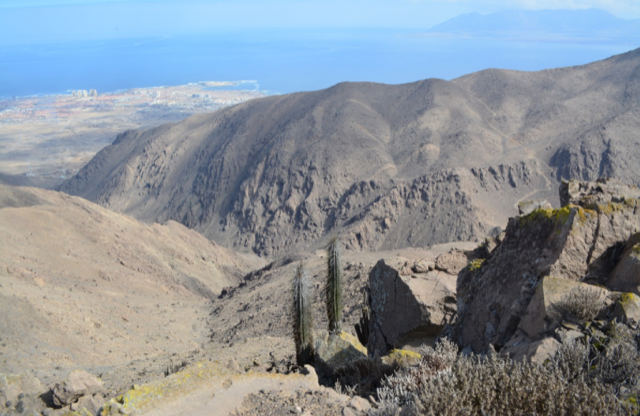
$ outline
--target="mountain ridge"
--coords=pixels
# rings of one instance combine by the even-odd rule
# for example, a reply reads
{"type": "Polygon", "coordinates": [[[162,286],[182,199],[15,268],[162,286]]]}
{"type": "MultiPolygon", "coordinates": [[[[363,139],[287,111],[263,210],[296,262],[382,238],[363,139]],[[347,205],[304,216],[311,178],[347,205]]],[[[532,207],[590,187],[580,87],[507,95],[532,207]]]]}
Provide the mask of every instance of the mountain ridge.
{"type": "Polygon", "coordinates": [[[147,221],[175,220],[230,248],[272,257],[303,248],[318,248],[329,234],[340,233],[348,249],[383,250],[481,238],[516,212],[516,203],[524,198],[545,198],[555,202],[560,178],[591,180],[606,174],[637,185],[640,169],[632,162],[640,156],[640,108],[640,49],[583,66],[528,72],[488,69],[449,81],[430,79],[408,84],[341,83],[325,90],[256,99],[212,114],[194,116],[184,121],[143,132],[126,132],[101,152],[75,176],[59,188],[147,221]]]}

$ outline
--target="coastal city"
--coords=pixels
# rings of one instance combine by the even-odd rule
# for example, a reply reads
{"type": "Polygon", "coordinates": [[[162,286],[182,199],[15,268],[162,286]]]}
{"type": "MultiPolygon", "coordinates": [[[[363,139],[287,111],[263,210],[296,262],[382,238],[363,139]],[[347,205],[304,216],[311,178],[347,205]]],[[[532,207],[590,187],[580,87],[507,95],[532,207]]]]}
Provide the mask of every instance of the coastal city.
{"type": "Polygon", "coordinates": [[[265,95],[257,90],[231,89],[240,86],[242,82],[201,82],[181,86],[142,88],[99,94],[95,89],[71,91],[67,94],[0,99],[0,124],[18,124],[39,122],[47,120],[55,123],[85,112],[116,112],[127,113],[131,120],[141,121],[151,118],[172,118],[179,114],[186,116],[205,111],[212,111],[265,95]]]}
{"type": "Polygon", "coordinates": [[[170,122],[177,122],[191,115],[213,111],[265,95],[253,81],[210,81],[177,86],[141,88],[103,93],[94,89],[70,91],[64,94],[0,99],[0,175],[10,175],[20,184],[29,184],[36,180],[44,180],[43,186],[53,186],[72,175],[100,150],[111,143],[119,133],[132,129],[147,128],[170,122]]]}

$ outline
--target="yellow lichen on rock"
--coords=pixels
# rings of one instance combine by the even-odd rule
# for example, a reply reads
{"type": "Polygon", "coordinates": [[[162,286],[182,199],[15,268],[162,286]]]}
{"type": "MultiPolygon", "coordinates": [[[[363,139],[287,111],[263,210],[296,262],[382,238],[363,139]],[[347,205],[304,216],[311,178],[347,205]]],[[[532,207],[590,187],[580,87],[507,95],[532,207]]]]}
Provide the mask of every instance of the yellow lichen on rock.
{"type": "MultiPolygon", "coordinates": [[[[128,411],[141,410],[153,407],[154,402],[164,398],[169,399],[176,397],[189,391],[194,390],[199,382],[209,380],[216,378],[228,378],[235,373],[219,363],[209,362],[200,362],[168,377],[141,386],[137,385],[116,400],[121,403],[123,409],[128,411]]],[[[116,404],[112,403],[111,408],[116,404]]]]}
{"type": "Polygon", "coordinates": [[[479,270],[485,261],[485,259],[475,259],[470,262],[469,263],[467,267],[469,271],[474,271],[479,270]]]}
{"type": "Polygon", "coordinates": [[[638,298],[634,293],[629,292],[625,292],[620,296],[619,301],[622,305],[628,304],[630,302],[637,302],[638,298]]]}
{"type": "Polygon", "coordinates": [[[417,364],[421,360],[422,356],[418,353],[409,350],[399,349],[393,349],[390,353],[382,358],[383,363],[391,365],[391,364],[395,363],[400,366],[408,366],[417,364]]]}
{"type": "Polygon", "coordinates": [[[316,365],[320,367],[320,371],[333,371],[327,369],[333,369],[344,366],[354,361],[367,357],[367,348],[362,345],[357,338],[350,334],[345,332],[341,332],[336,334],[330,334],[326,333],[317,339],[315,348],[316,354],[316,365]]]}
{"type": "Polygon", "coordinates": [[[346,332],[341,332],[340,334],[340,338],[347,342],[357,349],[359,351],[366,355],[367,353],[367,348],[363,345],[360,342],[356,337],[346,332]]]}
{"type": "Polygon", "coordinates": [[[576,212],[573,218],[577,218],[578,222],[582,224],[587,222],[591,216],[597,215],[596,211],[592,209],[588,209],[575,205],[568,205],[558,209],[542,208],[536,209],[529,214],[521,217],[518,219],[520,226],[537,222],[541,220],[550,220],[554,221],[556,225],[565,225],[572,217],[572,212],[576,212]]]}

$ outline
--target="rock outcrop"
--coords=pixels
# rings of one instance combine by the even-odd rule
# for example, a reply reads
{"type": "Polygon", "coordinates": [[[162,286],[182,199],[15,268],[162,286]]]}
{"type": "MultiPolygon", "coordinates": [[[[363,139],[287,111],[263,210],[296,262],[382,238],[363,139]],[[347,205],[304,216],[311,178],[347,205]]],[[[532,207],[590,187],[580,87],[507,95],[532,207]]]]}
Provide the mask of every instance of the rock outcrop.
{"type": "MultiPolygon", "coordinates": [[[[368,352],[369,356],[383,356],[395,348],[400,348],[409,343],[421,343],[436,337],[445,326],[453,320],[456,312],[455,277],[442,272],[434,271],[413,275],[403,276],[395,269],[385,264],[384,260],[380,260],[371,271],[369,276],[370,310],[368,352]]],[[[457,253],[447,257],[455,258],[457,253]]]]}
{"type": "Polygon", "coordinates": [[[73,403],[83,396],[95,394],[95,393],[99,392],[103,384],[101,380],[83,370],[77,370],[70,373],[69,377],[65,380],[56,384],[53,389],[53,403],[57,406],[62,407],[73,403]]]}
{"type": "Polygon", "coordinates": [[[628,241],[611,276],[607,281],[607,286],[615,290],[626,292],[632,292],[637,295],[640,295],[640,234],[635,234],[628,241]]]}
{"type": "MultiPolygon", "coordinates": [[[[617,314],[632,326],[636,325],[635,304],[629,294],[609,291],[637,292],[640,281],[635,256],[640,225],[640,192],[636,187],[624,185],[614,180],[600,180],[594,183],[564,182],[560,188],[560,197],[564,204],[560,209],[538,208],[526,215],[510,219],[504,240],[486,261],[472,261],[458,276],[457,286],[458,306],[458,319],[453,333],[456,340],[463,346],[478,352],[487,351],[490,346],[518,355],[534,356],[542,344],[547,350],[553,341],[539,342],[554,335],[559,342],[558,330],[569,312],[580,315],[581,311],[570,311],[577,308],[599,308],[611,317],[617,305],[617,314]],[[607,285],[609,290],[592,284],[607,285]]],[[[594,319],[595,315],[587,318],[585,314],[581,320],[594,319]]]]}
{"type": "Polygon", "coordinates": [[[637,329],[640,322],[640,297],[639,297],[633,293],[625,293],[617,299],[615,304],[614,317],[619,320],[619,321],[628,325],[633,329],[637,329]]]}
{"type": "Polygon", "coordinates": [[[367,349],[360,343],[356,337],[345,332],[339,332],[330,334],[326,333],[316,341],[315,348],[315,364],[320,373],[324,375],[332,375],[335,369],[345,366],[349,363],[367,357],[367,349]]]}
{"type": "Polygon", "coordinates": [[[564,318],[562,308],[560,307],[563,300],[572,290],[593,290],[597,296],[593,296],[595,300],[603,304],[608,293],[606,289],[590,285],[561,277],[545,276],[538,285],[532,298],[518,325],[518,329],[525,333],[530,339],[539,339],[557,327],[561,323],[564,318]]]}

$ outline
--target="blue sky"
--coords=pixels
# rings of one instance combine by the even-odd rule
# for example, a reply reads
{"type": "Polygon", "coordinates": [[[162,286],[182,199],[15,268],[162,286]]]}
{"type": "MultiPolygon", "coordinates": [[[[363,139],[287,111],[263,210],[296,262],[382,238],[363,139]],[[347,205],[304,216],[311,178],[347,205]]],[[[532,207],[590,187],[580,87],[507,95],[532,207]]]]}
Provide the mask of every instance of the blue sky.
{"type": "Polygon", "coordinates": [[[234,29],[240,30],[274,28],[358,28],[362,27],[427,29],[450,18],[469,12],[489,13],[503,10],[520,9],[526,10],[600,8],[618,17],[629,19],[640,19],[640,0],[214,0],[210,1],[176,0],[0,0],[0,42],[5,43],[50,40],[99,39],[139,36],[180,35],[234,29]]]}

